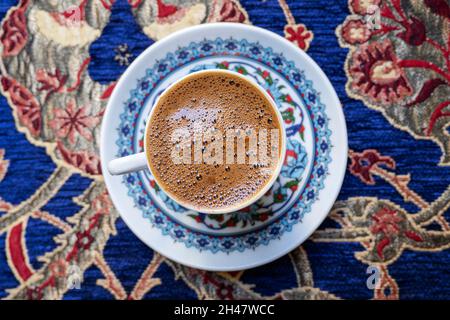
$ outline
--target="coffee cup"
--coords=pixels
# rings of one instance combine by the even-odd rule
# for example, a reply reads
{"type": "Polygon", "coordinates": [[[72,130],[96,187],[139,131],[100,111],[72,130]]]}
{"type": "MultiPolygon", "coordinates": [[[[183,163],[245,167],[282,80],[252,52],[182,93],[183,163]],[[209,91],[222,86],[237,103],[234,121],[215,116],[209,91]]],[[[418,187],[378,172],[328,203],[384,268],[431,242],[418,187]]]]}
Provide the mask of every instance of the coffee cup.
{"type": "MultiPolygon", "coordinates": [[[[251,205],[259,199],[272,187],[280,172],[283,164],[286,151],[286,135],[281,114],[271,96],[255,81],[236,72],[218,69],[197,71],[189,74],[177,80],[161,93],[154,103],[146,124],[144,140],[144,152],[112,160],[108,163],[107,168],[111,175],[119,175],[148,169],[161,189],[173,200],[185,208],[208,214],[224,214],[240,210],[251,205]],[[188,201],[175,192],[175,187],[171,188],[168,184],[164,183],[162,172],[170,176],[171,172],[164,167],[161,172],[155,160],[158,154],[149,149],[156,145],[160,146],[161,139],[154,131],[159,113],[163,112],[162,105],[169,103],[167,99],[176,97],[178,91],[182,87],[205,78],[218,79],[232,79],[226,83],[226,92],[232,95],[234,90],[242,95],[243,99],[252,99],[251,93],[256,98],[255,103],[263,103],[266,109],[256,115],[256,117],[265,120],[263,130],[257,135],[250,134],[241,140],[236,141],[244,141],[243,149],[247,149],[244,160],[252,159],[250,151],[250,137],[257,137],[254,146],[260,146],[264,144],[262,132],[266,134],[271,127],[272,140],[269,144],[272,148],[272,159],[265,158],[264,164],[260,166],[261,158],[254,163],[240,164],[245,170],[237,171],[232,178],[235,182],[240,180],[239,173],[248,171],[248,175],[241,179],[248,179],[252,176],[256,177],[255,184],[251,181],[241,187],[234,187],[227,190],[224,196],[229,203],[219,201],[220,196],[211,192],[209,196],[211,205],[205,204],[209,200],[205,199],[200,206],[200,198],[205,196],[201,194],[190,195],[189,186],[181,184],[184,190],[179,192],[187,192],[190,199],[194,196],[199,198],[198,202],[188,201]],[[243,85],[235,88],[230,82],[236,82],[236,86],[243,85]],[[265,174],[259,174],[262,170],[266,170],[265,174]],[[235,201],[229,201],[227,199],[239,199],[235,201]],[[258,170],[257,175],[251,170],[258,170]],[[246,197],[239,198],[242,193],[246,197]],[[276,138],[273,136],[278,132],[276,138]]],[[[217,179],[213,179],[211,186],[201,179],[201,175],[197,174],[197,181],[193,180],[192,184],[202,184],[202,186],[214,188],[226,182],[227,177],[223,177],[224,181],[217,179]]],[[[192,122],[201,121],[195,118],[201,118],[202,114],[189,114],[189,109],[184,109],[177,113],[182,115],[176,121],[187,121],[186,118],[191,118],[192,122]]],[[[226,171],[234,166],[216,162],[208,163],[208,159],[196,164],[207,170],[206,166],[213,166],[219,170],[223,165],[226,171]]],[[[195,160],[195,151],[193,157],[190,153],[187,158],[179,159],[172,158],[169,169],[175,165],[180,166],[186,166],[186,161],[195,160]]],[[[173,142],[169,148],[178,147],[182,144],[173,142]]],[[[233,136],[232,151],[239,150],[239,145],[235,148],[233,136]]],[[[240,129],[235,129],[236,137],[241,133],[240,129]]],[[[202,94],[201,89],[197,95],[201,101],[202,94]]],[[[196,150],[194,140],[189,140],[193,143],[192,150],[196,150]]],[[[239,114],[233,114],[235,117],[239,118],[239,114]]],[[[240,159],[237,155],[233,160],[240,159]]],[[[227,124],[231,124],[229,118],[227,124]]],[[[160,126],[158,130],[164,130],[160,126]]],[[[189,149],[192,146],[189,141],[189,149]]],[[[243,110],[236,110],[237,113],[243,110]]],[[[223,190],[218,190],[218,194],[223,190]]],[[[180,140],[180,136],[176,139],[180,140]]],[[[177,154],[174,150],[173,154],[177,154]]]]}

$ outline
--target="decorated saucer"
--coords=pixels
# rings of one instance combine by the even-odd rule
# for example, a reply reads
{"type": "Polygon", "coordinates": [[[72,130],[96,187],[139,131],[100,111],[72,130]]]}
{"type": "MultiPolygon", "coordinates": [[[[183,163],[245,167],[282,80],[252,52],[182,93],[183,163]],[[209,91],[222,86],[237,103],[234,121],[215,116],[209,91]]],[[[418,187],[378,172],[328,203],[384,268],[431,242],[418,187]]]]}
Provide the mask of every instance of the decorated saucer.
{"type": "Polygon", "coordinates": [[[347,150],[347,135],[345,121],[339,100],[328,78],[309,56],[283,38],[269,31],[248,25],[229,23],[218,23],[197,26],[177,32],[155,43],[137,58],[118,81],[107,107],[102,125],[101,152],[102,168],[108,190],[114,204],[131,230],[148,246],[172,260],[196,268],[215,271],[227,271],[247,269],[267,263],[287,253],[305,241],[326,217],[340,190],[346,168],[347,150]],[[222,215],[208,215],[188,210],[173,202],[159,187],[148,170],[121,176],[110,176],[104,165],[112,159],[143,151],[143,136],[147,118],[155,100],[170,84],[184,75],[200,70],[217,68],[235,71],[258,82],[275,100],[282,114],[287,135],[286,158],[279,177],[271,189],[255,204],[241,211],[222,215]]]}

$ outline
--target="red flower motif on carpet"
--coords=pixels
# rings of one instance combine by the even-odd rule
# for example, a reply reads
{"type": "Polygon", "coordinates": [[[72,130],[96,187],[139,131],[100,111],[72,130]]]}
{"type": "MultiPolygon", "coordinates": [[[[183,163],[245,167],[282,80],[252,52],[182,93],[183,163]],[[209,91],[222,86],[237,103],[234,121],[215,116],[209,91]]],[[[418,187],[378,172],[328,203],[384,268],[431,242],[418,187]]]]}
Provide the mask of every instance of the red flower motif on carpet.
{"type": "Polygon", "coordinates": [[[71,100],[65,109],[60,109],[58,108],[54,110],[54,118],[49,123],[50,128],[54,129],[57,137],[62,138],[68,137],[69,142],[73,145],[75,143],[78,136],[82,136],[89,141],[93,141],[92,129],[100,122],[100,118],[97,116],[88,115],[88,107],[85,106],[77,109],[75,105],[75,101],[71,100]]]}
{"type": "Polygon", "coordinates": [[[381,0],[351,0],[350,2],[350,6],[354,13],[356,13],[362,15],[366,15],[371,7],[376,6],[378,6],[381,2],[381,0]]]}
{"type": "Polygon", "coordinates": [[[284,30],[285,34],[285,36],[287,39],[295,44],[301,49],[305,51],[308,49],[313,37],[313,33],[307,29],[305,25],[303,24],[298,24],[296,25],[286,25],[284,30]]]}
{"type": "Polygon", "coordinates": [[[359,44],[367,42],[370,38],[372,34],[368,27],[366,23],[360,19],[352,19],[354,20],[349,20],[345,22],[342,28],[342,36],[347,43],[352,44],[359,44]]]}
{"type": "Polygon", "coordinates": [[[393,239],[400,236],[404,236],[409,239],[416,242],[422,242],[423,238],[419,234],[414,231],[405,229],[409,226],[408,225],[405,219],[395,210],[388,207],[381,207],[372,217],[372,224],[369,229],[371,233],[375,235],[380,233],[381,237],[377,241],[376,248],[377,254],[382,260],[384,257],[383,250],[388,246],[395,240],[393,239]]]}
{"type": "Polygon", "coordinates": [[[411,0],[350,0],[350,10],[359,16],[349,15],[337,30],[341,46],[350,48],[346,63],[348,81],[346,89],[351,97],[362,100],[368,107],[382,112],[385,117],[398,128],[409,132],[413,137],[431,140],[438,144],[443,152],[440,165],[450,165],[450,140],[447,128],[450,120],[448,89],[450,85],[450,61],[448,31],[450,27],[449,13],[450,9],[448,1],[432,0],[416,3],[411,0]],[[419,12],[428,12],[425,16],[419,12]],[[372,17],[369,22],[368,17],[372,17]]]}
{"type": "Polygon", "coordinates": [[[90,231],[85,231],[83,232],[77,232],[76,235],[76,242],[75,244],[76,248],[81,249],[88,250],[93,242],[94,241],[94,237],[91,235],[90,231]]]}
{"type": "Polygon", "coordinates": [[[398,224],[403,220],[396,211],[386,207],[376,212],[372,217],[373,223],[371,227],[370,226],[370,231],[374,234],[380,233],[387,237],[391,237],[391,236],[399,234],[400,230],[398,224]]]}
{"type": "Polygon", "coordinates": [[[412,94],[412,90],[403,70],[397,63],[397,59],[390,40],[381,42],[377,42],[361,45],[353,54],[349,68],[349,72],[352,79],[350,86],[356,92],[377,102],[385,104],[391,104],[402,100],[412,94]]]}

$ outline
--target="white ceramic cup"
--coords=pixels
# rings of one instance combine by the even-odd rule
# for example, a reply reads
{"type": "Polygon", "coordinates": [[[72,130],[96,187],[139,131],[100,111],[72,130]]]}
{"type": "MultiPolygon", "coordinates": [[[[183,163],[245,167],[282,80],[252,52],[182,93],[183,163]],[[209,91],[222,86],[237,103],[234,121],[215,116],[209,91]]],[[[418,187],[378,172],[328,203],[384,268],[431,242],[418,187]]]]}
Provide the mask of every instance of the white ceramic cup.
{"type": "Polygon", "coordinates": [[[282,116],[271,96],[260,86],[253,80],[247,78],[239,73],[231,71],[218,69],[208,69],[189,74],[179,79],[169,86],[157,99],[149,115],[145,131],[144,142],[144,152],[112,160],[107,165],[108,170],[111,175],[120,175],[147,169],[151,172],[154,177],[156,182],[165,193],[173,200],[182,206],[189,209],[209,214],[224,214],[240,210],[252,204],[262,197],[272,186],[279,174],[283,165],[286,151],[286,134],[283,122],[282,116]],[[215,73],[230,74],[241,79],[254,87],[269,101],[271,106],[275,113],[280,125],[280,139],[281,143],[279,157],[276,167],[269,181],[255,195],[243,202],[231,205],[227,207],[218,209],[215,208],[207,209],[202,208],[201,210],[190,204],[179,200],[157,180],[156,176],[152,171],[147,154],[149,154],[147,139],[149,139],[148,131],[154,111],[160,100],[175,86],[179,83],[201,73],[215,73]]]}

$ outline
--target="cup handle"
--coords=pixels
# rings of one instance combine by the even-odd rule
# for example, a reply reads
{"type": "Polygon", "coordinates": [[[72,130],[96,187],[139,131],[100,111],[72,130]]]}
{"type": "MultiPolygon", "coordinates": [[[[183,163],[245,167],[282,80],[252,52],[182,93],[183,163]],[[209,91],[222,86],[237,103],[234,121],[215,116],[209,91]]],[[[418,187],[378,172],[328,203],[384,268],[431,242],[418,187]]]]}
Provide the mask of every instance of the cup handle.
{"type": "Polygon", "coordinates": [[[142,153],[135,154],[120,158],[112,160],[108,163],[107,168],[111,175],[119,175],[133,172],[142,170],[147,168],[147,160],[146,155],[143,151],[142,153]]]}

